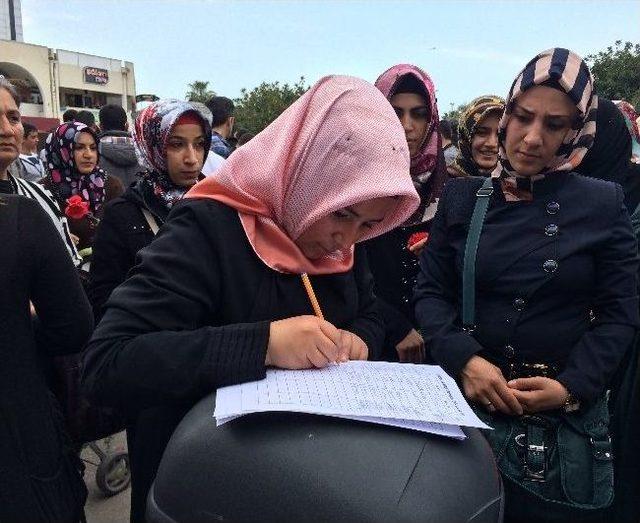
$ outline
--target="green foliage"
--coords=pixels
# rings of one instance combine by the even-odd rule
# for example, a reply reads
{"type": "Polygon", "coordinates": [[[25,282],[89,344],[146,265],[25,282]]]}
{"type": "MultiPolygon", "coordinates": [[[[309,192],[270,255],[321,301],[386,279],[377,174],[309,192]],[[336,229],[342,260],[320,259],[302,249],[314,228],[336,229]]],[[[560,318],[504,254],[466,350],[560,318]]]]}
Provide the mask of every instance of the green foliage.
{"type": "Polygon", "coordinates": [[[235,127],[243,129],[255,134],[259,133],[282,113],[288,107],[307,91],[308,87],[305,83],[304,77],[300,77],[297,83],[290,85],[286,83],[281,85],[278,81],[270,83],[264,82],[250,91],[246,89],[241,89],[241,97],[234,100],[235,106],[234,116],[236,120],[235,127]]]}
{"type": "Polygon", "coordinates": [[[640,44],[629,42],[616,41],[614,46],[610,46],[604,50],[586,57],[588,63],[594,76],[597,93],[602,96],[613,100],[623,99],[629,102],[637,108],[640,104],[640,44]]]}
{"type": "Polygon", "coordinates": [[[186,100],[194,102],[206,103],[212,97],[216,96],[216,93],[208,88],[210,82],[206,81],[199,81],[197,80],[192,83],[188,85],[189,91],[185,94],[186,100]]]}
{"type": "Polygon", "coordinates": [[[467,103],[465,104],[461,104],[454,108],[452,103],[451,105],[451,109],[439,117],[442,119],[450,120],[454,126],[457,126],[460,115],[466,110],[469,104],[467,103]]]}

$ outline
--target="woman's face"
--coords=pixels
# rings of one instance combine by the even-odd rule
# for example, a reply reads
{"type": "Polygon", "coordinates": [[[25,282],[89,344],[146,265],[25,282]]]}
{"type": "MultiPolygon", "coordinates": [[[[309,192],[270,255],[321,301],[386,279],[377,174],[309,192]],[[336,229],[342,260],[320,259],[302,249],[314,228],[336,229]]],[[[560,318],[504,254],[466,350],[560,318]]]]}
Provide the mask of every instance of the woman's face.
{"type": "Polygon", "coordinates": [[[490,113],[483,117],[476,125],[474,133],[471,140],[471,151],[473,160],[480,170],[487,171],[492,171],[496,166],[498,159],[498,127],[500,116],[496,111],[495,113],[490,113]]]}
{"type": "Polygon", "coordinates": [[[430,114],[430,109],[424,97],[414,93],[399,93],[391,97],[390,102],[403,126],[408,145],[410,156],[413,157],[418,153],[427,131],[430,114]]]}
{"type": "Polygon", "coordinates": [[[294,241],[306,257],[312,260],[318,259],[336,252],[348,250],[377,224],[381,222],[397,203],[393,197],[383,197],[361,202],[333,212],[315,222],[294,241]]]}
{"type": "Polygon", "coordinates": [[[527,90],[516,100],[506,128],[505,149],[508,160],[517,173],[523,176],[531,176],[539,173],[550,163],[578,115],[578,110],[566,94],[556,89],[545,86],[536,86],[527,90]]]}
{"type": "Polygon", "coordinates": [[[204,161],[206,141],[202,126],[195,124],[182,124],[174,127],[167,141],[167,146],[166,150],[168,175],[174,184],[181,187],[189,187],[195,185],[201,172],[204,161]]]}
{"type": "Polygon", "coordinates": [[[0,88],[0,173],[4,172],[13,161],[19,156],[23,139],[23,129],[19,109],[10,93],[6,89],[0,88]]]}
{"type": "Polygon", "coordinates": [[[97,145],[92,135],[86,132],[80,132],[76,134],[73,154],[76,167],[79,173],[85,175],[92,173],[96,167],[98,159],[97,145]]]}

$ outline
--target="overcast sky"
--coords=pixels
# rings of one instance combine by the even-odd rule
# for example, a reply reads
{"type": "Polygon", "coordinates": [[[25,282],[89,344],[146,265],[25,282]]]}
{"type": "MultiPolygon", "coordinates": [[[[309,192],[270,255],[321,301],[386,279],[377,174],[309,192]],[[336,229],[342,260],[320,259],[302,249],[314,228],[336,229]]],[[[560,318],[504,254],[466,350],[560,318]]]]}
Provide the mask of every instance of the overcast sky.
{"type": "Polygon", "coordinates": [[[440,112],[485,93],[505,95],[514,76],[535,53],[553,46],[567,47],[584,56],[612,45],[615,40],[640,42],[640,1],[478,1],[472,2],[454,1],[312,1],[120,0],[21,0],[25,42],[133,61],[138,93],[152,93],[162,97],[184,98],[188,82],[205,79],[218,94],[236,98],[243,87],[252,88],[264,81],[295,82],[302,74],[311,84],[323,75],[335,73],[355,75],[373,82],[380,73],[392,65],[403,62],[414,63],[427,71],[436,83],[440,112]]]}

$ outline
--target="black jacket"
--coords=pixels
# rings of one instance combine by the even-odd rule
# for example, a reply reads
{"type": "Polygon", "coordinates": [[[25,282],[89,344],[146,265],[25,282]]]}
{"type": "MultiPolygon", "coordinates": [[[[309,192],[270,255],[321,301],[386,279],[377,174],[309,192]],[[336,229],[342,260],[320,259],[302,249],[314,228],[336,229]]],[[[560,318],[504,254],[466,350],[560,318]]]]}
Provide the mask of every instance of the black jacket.
{"type": "Polygon", "coordinates": [[[0,520],[4,523],[21,522],[78,523],[86,495],[86,490],[78,469],[78,459],[63,429],[63,421],[59,406],[51,394],[43,371],[52,356],[79,352],[89,338],[93,326],[90,309],[73,264],[63,243],[49,217],[36,201],[20,196],[1,196],[0,201],[0,284],[0,430],[0,520]],[[29,305],[31,301],[39,315],[37,321],[32,319],[29,305]]]}
{"type": "MultiPolygon", "coordinates": [[[[236,211],[213,200],[186,200],[178,203],[154,241],[140,252],[139,263],[125,282],[114,291],[85,354],[83,383],[88,393],[101,403],[125,408],[134,420],[129,432],[132,479],[132,520],[143,520],[145,499],[168,439],[186,411],[204,396],[219,387],[264,378],[270,321],[314,313],[300,276],[275,272],[262,263],[249,244],[236,211]]],[[[361,248],[357,248],[354,268],[347,273],[310,277],[326,319],[338,327],[354,332],[367,343],[371,355],[375,356],[381,347],[383,330],[372,289],[372,281],[361,248]]]]}
{"type": "Polygon", "coordinates": [[[100,167],[107,173],[118,177],[122,182],[125,188],[127,188],[138,180],[138,173],[144,170],[138,163],[133,142],[129,133],[124,131],[106,131],[100,135],[99,152],[100,150],[100,167]],[[121,140],[114,143],[102,139],[112,137],[120,138],[121,140]]]}
{"type": "Polygon", "coordinates": [[[370,267],[374,279],[376,296],[380,299],[380,310],[384,319],[386,331],[385,346],[385,359],[397,360],[395,347],[409,332],[416,325],[411,299],[419,268],[418,258],[407,249],[407,243],[412,233],[429,231],[430,222],[408,227],[398,227],[376,238],[370,240],[365,243],[370,267]]]}
{"type": "Polygon", "coordinates": [[[557,364],[562,370],[557,379],[583,401],[593,400],[602,392],[628,348],[639,325],[637,281],[638,262],[636,241],[624,203],[624,195],[619,185],[580,176],[574,173],[555,173],[534,184],[534,200],[530,202],[506,202],[496,180],[480,241],[476,267],[476,333],[472,336],[461,332],[460,317],[462,289],[461,276],[467,232],[481,178],[452,179],[445,188],[426,248],[421,257],[421,269],[415,294],[416,314],[434,357],[451,375],[457,376],[470,357],[477,353],[498,364],[513,361],[557,364]]]}
{"type": "Polygon", "coordinates": [[[149,210],[159,227],[167,218],[168,210],[153,193],[151,186],[143,179],[127,189],[123,196],[111,201],[105,206],[103,218],[97,228],[90,271],[89,299],[92,305],[96,323],[98,323],[103,314],[103,308],[112,291],[125,280],[128,272],[134,266],[136,254],[153,240],[154,236],[142,212],[143,208],[149,210]]]}

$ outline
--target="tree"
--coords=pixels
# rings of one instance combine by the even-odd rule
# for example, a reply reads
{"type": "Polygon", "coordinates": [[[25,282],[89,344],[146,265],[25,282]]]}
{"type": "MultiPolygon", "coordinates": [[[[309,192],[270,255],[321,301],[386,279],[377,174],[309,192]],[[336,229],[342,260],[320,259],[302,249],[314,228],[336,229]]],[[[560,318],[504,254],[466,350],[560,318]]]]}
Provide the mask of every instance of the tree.
{"type": "Polygon", "coordinates": [[[234,100],[236,106],[234,113],[236,120],[236,128],[243,129],[255,134],[259,133],[274,120],[288,107],[307,91],[308,87],[305,83],[304,77],[300,77],[297,83],[290,85],[286,83],[281,85],[278,81],[270,83],[264,82],[250,91],[246,89],[241,89],[241,97],[234,100]]]}
{"type": "Polygon", "coordinates": [[[594,76],[597,93],[602,96],[613,100],[622,99],[627,101],[636,107],[640,106],[640,44],[617,40],[613,46],[609,46],[604,50],[586,57],[594,76]]]}
{"type": "Polygon", "coordinates": [[[192,83],[188,85],[189,90],[186,94],[186,99],[189,101],[205,103],[212,97],[216,96],[216,93],[213,91],[208,89],[209,83],[208,81],[199,81],[197,80],[192,83]]]}
{"type": "Polygon", "coordinates": [[[467,108],[469,104],[461,104],[454,108],[454,104],[452,102],[450,110],[441,115],[441,119],[449,120],[455,125],[457,125],[460,116],[467,108]]]}

